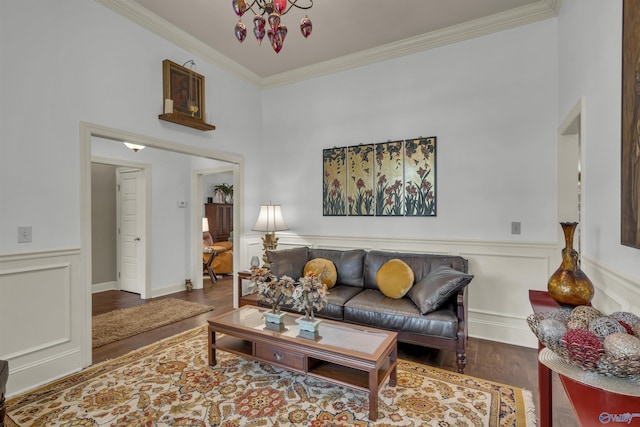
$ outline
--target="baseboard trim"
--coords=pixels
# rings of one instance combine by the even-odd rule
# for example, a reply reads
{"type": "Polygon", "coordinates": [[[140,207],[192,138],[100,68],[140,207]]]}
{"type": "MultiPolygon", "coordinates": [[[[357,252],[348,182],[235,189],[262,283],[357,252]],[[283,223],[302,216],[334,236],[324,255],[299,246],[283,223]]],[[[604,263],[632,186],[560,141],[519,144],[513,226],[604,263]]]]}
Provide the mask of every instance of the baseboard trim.
{"type": "Polygon", "coordinates": [[[91,289],[93,294],[112,290],[118,290],[116,281],[112,281],[110,282],[106,282],[95,284],[93,284],[91,289]]]}

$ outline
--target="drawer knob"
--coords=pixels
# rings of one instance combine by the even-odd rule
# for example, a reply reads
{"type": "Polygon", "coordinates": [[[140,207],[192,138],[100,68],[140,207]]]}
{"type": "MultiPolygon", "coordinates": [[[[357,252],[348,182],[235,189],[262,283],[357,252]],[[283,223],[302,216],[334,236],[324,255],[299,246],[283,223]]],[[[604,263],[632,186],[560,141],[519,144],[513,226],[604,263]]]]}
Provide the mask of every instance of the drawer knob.
{"type": "Polygon", "coordinates": [[[283,359],[285,357],[282,354],[278,353],[274,353],[274,356],[275,360],[279,361],[283,359]]]}

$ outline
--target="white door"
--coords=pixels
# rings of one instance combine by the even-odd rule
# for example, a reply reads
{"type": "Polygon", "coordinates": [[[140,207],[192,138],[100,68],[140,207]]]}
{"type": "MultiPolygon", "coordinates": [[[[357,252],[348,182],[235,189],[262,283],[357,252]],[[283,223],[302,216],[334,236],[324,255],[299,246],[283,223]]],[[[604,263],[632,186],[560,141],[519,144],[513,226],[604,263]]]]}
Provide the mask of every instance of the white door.
{"type": "Polygon", "coordinates": [[[121,290],[140,294],[144,299],[145,279],[145,269],[146,239],[144,234],[145,226],[144,222],[145,216],[145,177],[144,170],[137,169],[119,168],[117,174],[118,248],[118,276],[119,286],[121,290]]]}

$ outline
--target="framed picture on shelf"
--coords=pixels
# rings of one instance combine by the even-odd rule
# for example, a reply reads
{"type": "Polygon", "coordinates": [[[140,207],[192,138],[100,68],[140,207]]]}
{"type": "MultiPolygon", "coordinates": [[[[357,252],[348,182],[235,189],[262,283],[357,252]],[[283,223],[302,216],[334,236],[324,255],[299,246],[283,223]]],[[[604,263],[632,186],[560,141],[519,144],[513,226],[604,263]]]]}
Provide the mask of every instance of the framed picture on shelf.
{"type": "Polygon", "coordinates": [[[188,61],[182,66],[167,59],[163,61],[163,99],[171,99],[173,102],[173,113],[178,113],[204,121],[205,113],[205,104],[204,100],[205,82],[204,76],[195,72],[195,63],[192,61],[188,61]],[[188,64],[193,68],[186,68],[188,64]]]}

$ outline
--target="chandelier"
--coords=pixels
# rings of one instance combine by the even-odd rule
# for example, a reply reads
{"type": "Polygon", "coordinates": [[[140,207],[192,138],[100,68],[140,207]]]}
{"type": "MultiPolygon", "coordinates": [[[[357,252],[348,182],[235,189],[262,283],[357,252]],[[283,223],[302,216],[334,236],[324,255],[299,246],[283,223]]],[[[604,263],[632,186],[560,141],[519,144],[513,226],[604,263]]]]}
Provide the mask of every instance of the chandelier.
{"type": "MultiPolygon", "coordinates": [[[[253,33],[261,46],[263,38],[267,35],[273,49],[277,54],[282,49],[283,43],[287,33],[287,27],[281,24],[281,16],[285,14],[294,7],[305,10],[310,9],[313,5],[313,0],[304,0],[304,5],[298,5],[299,0],[232,0],[232,4],[234,11],[240,18],[235,27],[235,36],[241,43],[245,40],[247,33],[246,27],[241,19],[244,13],[249,9],[255,15],[253,19],[254,26],[253,33]],[[270,28],[266,31],[266,24],[268,21],[270,28]]],[[[300,28],[302,35],[306,38],[311,34],[312,28],[312,24],[309,18],[305,15],[300,24],[300,28]]]]}

